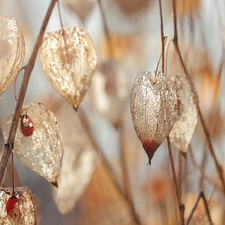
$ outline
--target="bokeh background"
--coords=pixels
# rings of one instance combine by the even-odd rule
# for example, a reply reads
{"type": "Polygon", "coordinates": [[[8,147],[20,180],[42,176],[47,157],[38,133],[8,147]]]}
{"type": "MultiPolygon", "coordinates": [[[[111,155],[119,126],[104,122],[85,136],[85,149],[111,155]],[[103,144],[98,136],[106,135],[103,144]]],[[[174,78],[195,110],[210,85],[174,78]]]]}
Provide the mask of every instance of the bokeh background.
{"type": "MultiPolygon", "coordinates": [[[[158,149],[152,161],[152,166],[147,165],[148,159],[134,130],[129,107],[129,98],[132,85],[138,72],[145,71],[155,71],[161,50],[159,5],[157,0],[101,0],[102,11],[98,0],[61,0],[60,5],[62,18],[64,27],[81,25],[88,31],[95,45],[98,58],[98,63],[96,71],[93,76],[92,83],[76,114],[71,106],[55,92],[44,76],[38,55],[26,95],[26,104],[36,101],[43,103],[54,112],[62,129],[64,141],[64,154],[60,182],[58,190],[46,181],[26,168],[20,161],[16,159],[16,185],[29,185],[37,196],[39,205],[39,225],[84,225],[88,224],[99,225],[124,224],[122,225],[141,224],[145,225],[178,224],[179,217],[168,155],[167,147],[165,143],[158,149]]],[[[200,106],[209,131],[216,155],[224,167],[224,121],[225,117],[224,90],[224,52],[225,4],[223,0],[214,1],[206,0],[178,0],[176,4],[178,24],[179,46],[185,63],[198,91],[200,106]]],[[[208,150],[201,124],[198,124],[191,143],[192,151],[188,151],[185,159],[174,146],[173,152],[181,195],[186,207],[185,216],[187,218],[195,203],[200,191],[204,191],[214,224],[221,225],[225,223],[225,196],[222,191],[215,167],[208,150]]],[[[26,45],[26,57],[24,66],[28,61],[50,1],[46,0],[1,0],[1,14],[14,16],[18,22],[24,36],[26,45]]],[[[167,37],[166,53],[166,64],[168,74],[183,73],[183,69],[180,64],[172,43],[168,45],[173,37],[173,16],[171,0],[162,0],[164,23],[164,32],[167,37]]],[[[15,107],[14,88],[13,84],[2,96],[0,104],[1,122],[15,107]]],[[[207,224],[207,218],[202,201],[194,214],[192,224],[207,224]]],[[[56,5],[47,28],[47,32],[61,29],[57,5],[56,5]]],[[[10,170],[5,174],[4,186],[10,186],[10,170]]],[[[16,83],[16,92],[18,92],[23,74],[19,73],[16,83]]]]}

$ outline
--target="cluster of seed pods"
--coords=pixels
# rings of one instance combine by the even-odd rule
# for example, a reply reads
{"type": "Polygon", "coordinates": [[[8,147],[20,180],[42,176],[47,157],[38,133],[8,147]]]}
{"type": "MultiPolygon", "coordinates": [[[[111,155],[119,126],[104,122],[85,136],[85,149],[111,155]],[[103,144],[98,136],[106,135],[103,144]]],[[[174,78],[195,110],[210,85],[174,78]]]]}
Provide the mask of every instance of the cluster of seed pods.
{"type": "Polygon", "coordinates": [[[167,74],[151,72],[142,72],[137,75],[132,88],[130,102],[130,106],[134,127],[137,134],[142,143],[143,147],[147,154],[149,159],[149,164],[151,164],[151,160],[154,154],[166,137],[171,136],[171,142],[178,147],[179,151],[186,152],[197,123],[197,111],[198,97],[194,86],[190,80],[186,75],[176,75],[168,76],[167,74]]]}

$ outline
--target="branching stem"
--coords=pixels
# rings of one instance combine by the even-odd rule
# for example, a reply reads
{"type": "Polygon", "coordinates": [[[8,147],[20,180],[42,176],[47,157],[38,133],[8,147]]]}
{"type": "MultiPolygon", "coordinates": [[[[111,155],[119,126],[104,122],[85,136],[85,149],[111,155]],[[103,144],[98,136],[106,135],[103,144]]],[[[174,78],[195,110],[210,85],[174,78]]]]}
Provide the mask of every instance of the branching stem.
{"type": "MultiPolygon", "coordinates": [[[[205,135],[209,150],[212,157],[218,173],[223,189],[224,195],[225,193],[225,182],[222,168],[218,161],[213,148],[211,141],[210,135],[206,126],[199,104],[197,104],[198,115],[200,119],[201,124],[205,135]]],[[[195,91],[191,80],[190,75],[185,65],[182,57],[181,54],[178,43],[177,21],[176,6],[176,0],[172,0],[173,10],[173,14],[174,32],[174,36],[173,41],[175,49],[175,50],[177,53],[181,64],[187,77],[187,78],[192,85],[191,84],[192,91],[195,91]]]]}
{"type": "Polygon", "coordinates": [[[129,202],[130,208],[134,219],[137,225],[141,225],[142,223],[136,210],[134,200],[131,191],[129,183],[129,175],[127,165],[126,155],[125,148],[125,134],[124,127],[121,120],[120,125],[120,145],[121,163],[123,180],[125,191],[126,197],[129,202]]]}
{"type": "Polygon", "coordinates": [[[39,48],[41,44],[43,36],[47,26],[48,22],[53,10],[55,4],[57,0],[52,0],[50,4],[43,22],[32,53],[28,63],[26,67],[25,66],[24,74],[17,101],[14,112],[8,138],[5,144],[0,162],[0,184],[2,183],[4,172],[6,168],[9,157],[13,149],[13,145],[19,121],[22,108],[24,100],[30,77],[32,71],[35,63],[39,48]]]}
{"type": "Polygon", "coordinates": [[[210,225],[213,225],[210,214],[207,203],[205,196],[203,191],[202,190],[199,194],[198,199],[197,199],[195,204],[186,222],[186,225],[188,225],[189,224],[196,209],[201,198],[203,199],[204,204],[206,212],[206,214],[210,223],[210,225]]]}

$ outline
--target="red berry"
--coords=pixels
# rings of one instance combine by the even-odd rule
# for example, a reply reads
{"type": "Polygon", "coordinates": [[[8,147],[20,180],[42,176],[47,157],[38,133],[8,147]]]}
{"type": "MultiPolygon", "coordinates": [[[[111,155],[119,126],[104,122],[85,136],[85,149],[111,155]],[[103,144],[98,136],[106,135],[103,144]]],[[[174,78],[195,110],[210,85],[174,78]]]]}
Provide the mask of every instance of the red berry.
{"type": "Polygon", "coordinates": [[[7,200],[6,207],[6,211],[8,215],[12,210],[13,210],[15,205],[18,201],[18,198],[14,196],[12,196],[7,200]]]}
{"type": "Polygon", "coordinates": [[[28,137],[32,135],[34,130],[34,125],[32,120],[31,117],[25,114],[24,113],[21,117],[20,124],[20,130],[25,137],[28,137]]]}

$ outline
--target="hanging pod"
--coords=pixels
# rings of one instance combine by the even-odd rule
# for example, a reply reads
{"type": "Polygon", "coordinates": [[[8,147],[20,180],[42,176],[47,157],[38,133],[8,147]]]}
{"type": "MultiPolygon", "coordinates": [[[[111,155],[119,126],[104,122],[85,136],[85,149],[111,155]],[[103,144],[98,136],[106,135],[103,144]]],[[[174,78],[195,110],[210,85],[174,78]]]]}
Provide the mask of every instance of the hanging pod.
{"type": "Polygon", "coordinates": [[[37,224],[38,216],[38,209],[37,202],[36,198],[34,194],[29,188],[30,187],[22,186],[24,187],[19,187],[15,188],[14,193],[14,195],[11,195],[13,189],[9,188],[0,188],[0,224],[3,225],[35,225],[37,224]]]}
{"type": "Polygon", "coordinates": [[[132,88],[130,100],[130,106],[134,127],[137,134],[142,143],[143,147],[147,154],[149,159],[149,164],[151,164],[151,160],[155,152],[162,143],[164,139],[168,136],[174,124],[178,117],[178,104],[176,90],[176,86],[172,79],[165,74],[161,73],[156,74],[155,72],[142,72],[137,75],[134,84],[132,88]]]}
{"type": "Polygon", "coordinates": [[[21,32],[15,19],[15,18],[0,15],[0,94],[2,94],[12,83],[15,79],[22,67],[24,61],[25,53],[25,45],[23,36],[21,32]]]}
{"type": "Polygon", "coordinates": [[[93,43],[90,37],[84,28],[77,26],[70,28],[48,33],[44,36],[42,44],[40,50],[40,58],[42,66],[44,73],[51,84],[56,91],[63,97],[76,109],[77,109],[80,103],[84,97],[87,90],[91,82],[91,79],[96,67],[97,62],[97,58],[95,48],[93,43]]]}
{"type": "MultiPolygon", "coordinates": [[[[47,180],[54,185],[57,186],[57,180],[62,161],[63,149],[61,130],[53,113],[40,103],[32,103],[28,105],[23,107],[18,128],[15,139],[13,153],[29,168],[47,180]]],[[[3,129],[5,138],[7,138],[11,125],[13,114],[9,114],[5,120],[3,125],[3,129]]]]}
{"type": "Polygon", "coordinates": [[[188,79],[187,75],[183,74],[178,74],[180,75],[173,75],[172,78],[173,79],[176,86],[176,92],[178,104],[178,119],[175,123],[169,135],[171,141],[182,153],[186,153],[188,149],[188,147],[190,143],[195,129],[197,124],[198,114],[198,109],[197,111],[198,103],[198,96],[197,91],[194,85],[190,79],[188,79]]]}

